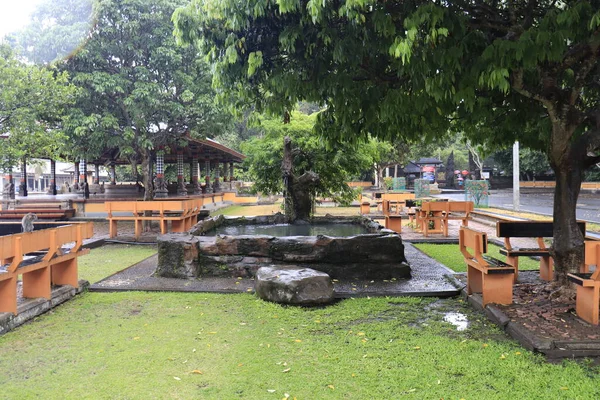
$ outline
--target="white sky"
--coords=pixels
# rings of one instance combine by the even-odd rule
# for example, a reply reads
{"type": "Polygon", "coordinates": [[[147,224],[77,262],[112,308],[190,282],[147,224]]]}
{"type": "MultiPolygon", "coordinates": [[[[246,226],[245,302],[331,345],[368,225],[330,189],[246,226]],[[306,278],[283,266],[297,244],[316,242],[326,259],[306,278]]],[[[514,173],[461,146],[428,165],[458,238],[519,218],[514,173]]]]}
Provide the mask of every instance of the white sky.
{"type": "Polygon", "coordinates": [[[21,28],[27,24],[30,14],[34,11],[35,7],[41,0],[0,0],[0,39],[4,37],[7,33],[12,32],[21,28]]]}

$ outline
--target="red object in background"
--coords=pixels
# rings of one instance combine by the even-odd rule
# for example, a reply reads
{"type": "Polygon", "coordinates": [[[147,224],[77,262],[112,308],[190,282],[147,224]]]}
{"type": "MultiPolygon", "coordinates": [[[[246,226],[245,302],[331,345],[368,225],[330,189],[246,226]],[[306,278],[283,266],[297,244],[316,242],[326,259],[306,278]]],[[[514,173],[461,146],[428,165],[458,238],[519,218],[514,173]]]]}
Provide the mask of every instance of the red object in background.
{"type": "Polygon", "coordinates": [[[423,168],[422,166],[422,171],[425,172],[435,172],[435,167],[431,166],[424,166],[423,168]]]}
{"type": "Polygon", "coordinates": [[[463,170],[462,172],[462,176],[463,175],[465,176],[469,174],[469,171],[465,170],[463,170]]]}

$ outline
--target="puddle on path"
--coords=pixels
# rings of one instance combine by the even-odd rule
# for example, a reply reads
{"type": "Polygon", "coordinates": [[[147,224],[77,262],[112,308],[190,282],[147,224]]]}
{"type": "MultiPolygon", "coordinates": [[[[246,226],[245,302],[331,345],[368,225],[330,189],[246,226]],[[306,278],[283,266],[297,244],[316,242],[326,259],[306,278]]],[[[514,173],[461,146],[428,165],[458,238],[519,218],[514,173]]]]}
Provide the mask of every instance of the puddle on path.
{"type": "Polygon", "coordinates": [[[465,314],[457,312],[449,312],[444,314],[443,320],[450,323],[456,327],[457,331],[463,331],[467,329],[469,324],[468,318],[465,314]]]}

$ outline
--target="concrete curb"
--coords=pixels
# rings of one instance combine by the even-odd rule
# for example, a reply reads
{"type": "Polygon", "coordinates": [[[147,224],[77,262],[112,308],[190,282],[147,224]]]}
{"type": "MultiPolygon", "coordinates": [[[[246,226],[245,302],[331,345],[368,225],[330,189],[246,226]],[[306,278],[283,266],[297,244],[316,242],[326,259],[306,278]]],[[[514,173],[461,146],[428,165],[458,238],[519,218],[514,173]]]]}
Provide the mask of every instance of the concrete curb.
{"type": "Polygon", "coordinates": [[[79,288],[74,288],[68,285],[57,287],[52,290],[51,299],[47,300],[42,298],[30,299],[26,300],[18,306],[18,312],[16,316],[11,313],[0,313],[0,335],[4,334],[21,325],[37,317],[68,300],[80,293],[86,290],[89,286],[89,282],[85,280],[79,280],[79,288]]]}

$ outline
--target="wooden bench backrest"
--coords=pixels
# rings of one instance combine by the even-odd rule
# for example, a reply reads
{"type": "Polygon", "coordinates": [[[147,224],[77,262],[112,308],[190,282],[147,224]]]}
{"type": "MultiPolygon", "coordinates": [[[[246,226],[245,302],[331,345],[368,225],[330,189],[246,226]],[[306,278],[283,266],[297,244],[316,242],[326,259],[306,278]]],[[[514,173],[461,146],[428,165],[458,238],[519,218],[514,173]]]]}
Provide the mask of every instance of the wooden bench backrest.
{"type": "Polygon", "coordinates": [[[391,200],[402,201],[411,200],[415,199],[415,194],[413,193],[383,193],[381,196],[382,199],[387,200],[391,200]]]}
{"type": "MultiPolygon", "coordinates": [[[[500,221],[496,223],[496,236],[499,237],[553,237],[553,221],[500,221]]],[[[578,225],[584,237],[586,228],[585,222],[577,222],[578,225]]]]}
{"type": "Polygon", "coordinates": [[[449,202],[425,202],[423,203],[422,204],[422,211],[430,212],[437,211],[446,211],[446,213],[449,209],[449,202]]]}
{"type": "Polygon", "coordinates": [[[476,259],[480,264],[487,264],[483,259],[483,254],[487,253],[487,235],[486,233],[462,226],[459,231],[459,245],[461,252],[466,260],[476,259]]]}
{"type": "Polygon", "coordinates": [[[450,212],[462,212],[468,214],[474,210],[474,203],[471,201],[452,201],[448,202],[450,212]]]}
{"type": "Polygon", "coordinates": [[[150,201],[110,201],[105,203],[105,209],[109,212],[135,212],[154,211],[161,212],[165,211],[170,212],[185,212],[202,207],[202,199],[190,199],[188,200],[172,200],[158,201],[154,200],[150,201]]]}
{"type": "Polygon", "coordinates": [[[591,279],[600,280],[600,241],[585,241],[585,264],[589,266],[590,265],[595,265],[596,267],[595,272],[592,274],[591,279]]]}
{"type": "Polygon", "coordinates": [[[57,227],[57,228],[10,235],[0,237],[0,260],[3,260],[15,258],[19,263],[24,254],[40,251],[48,249],[53,253],[58,248],[69,243],[76,242],[76,247],[71,251],[78,251],[82,243],[83,239],[91,238],[93,234],[93,222],[86,222],[57,227]]]}

